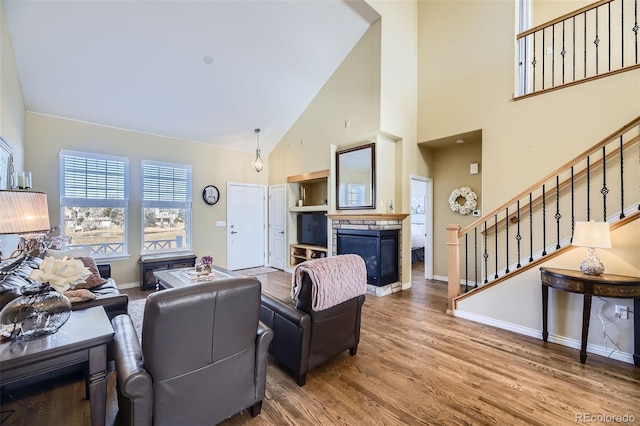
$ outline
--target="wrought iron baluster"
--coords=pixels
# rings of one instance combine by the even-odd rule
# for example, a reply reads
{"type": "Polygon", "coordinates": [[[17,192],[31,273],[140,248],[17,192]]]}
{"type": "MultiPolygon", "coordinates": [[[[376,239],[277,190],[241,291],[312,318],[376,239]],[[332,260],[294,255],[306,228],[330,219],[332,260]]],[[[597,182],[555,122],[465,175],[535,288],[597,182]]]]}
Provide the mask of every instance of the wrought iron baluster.
{"type": "MultiPolygon", "coordinates": [[[[506,265],[505,274],[507,274],[510,272],[509,269],[509,211],[507,206],[506,210],[505,227],[505,244],[506,250],[505,248],[506,258],[506,265]]],[[[497,228],[496,231],[497,233],[497,228]]]]}
{"type": "Polygon", "coordinates": [[[551,49],[552,59],[551,83],[551,87],[555,87],[555,25],[553,25],[552,28],[552,45],[551,49]]]}
{"type": "Polygon", "coordinates": [[[556,250],[561,248],[560,247],[560,218],[561,220],[562,216],[560,213],[559,195],[560,191],[559,184],[559,177],[557,174],[556,179],[556,214],[555,214],[557,233],[557,239],[556,250]]]}
{"type": "Polygon", "coordinates": [[[468,292],[468,234],[469,233],[465,234],[465,293],[468,292]]]}
{"type": "Polygon", "coordinates": [[[587,162],[587,169],[586,167],[587,173],[587,178],[586,187],[587,195],[586,193],[587,199],[587,216],[586,220],[589,221],[590,219],[590,156],[587,156],[586,160],[587,162]]]}
{"type": "Polygon", "coordinates": [[[523,82],[522,86],[525,94],[529,93],[528,92],[527,75],[528,66],[527,57],[528,50],[527,47],[528,45],[527,40],[529,36],[526,36],[523,41],[524,45],[524,53],[523,68],[524,66],[523,73],[523,82]]]}
{"type": "Polygon", "coordinates": [[[477,232],[478,228],[477,225],[474,229],[474,247],[475,245],[474,257],[475,273],[474,277],[475,279],[474,284],[474,288],[478,288],[478,249],[477,232]]]}
{"type": "Polygon", "coordinates": [[[573,233],[575,225],[575,202],[574,181],[574,168],[572,165],[571,170],[571,242],[573,238],[573,233]]]}
{"type": "Polygon", "coordinates": [[[521,268],[521,241],[522,237],[520,231],[520,200],[518,200],[517,203],[517,233],[516,237],[517,245],[517,268],[521,268]]]}
{"type": "Polygon", "coordinates": [[[584,17],[584,78],[588,77],[587,76],[587,16],[586,12],[583,13],[584,17]]]}
{"type": "Polygon", "coordinates": [[[620,185],[621,189],[620,191],[621,211],[618,219],[622,219],[625,217],[624,208],[624,160],[623,141],[623,137],[624,136],[620,135],[619,140],[619,144],[620,166],[620,185]]]}
{"type": "Polygon", "coordinates": [[[485,279],[484,284],[488,283],[488,257],[489,257],[487,249],[487,243],[488,239],[487,230],[487,224],[485,220],[484,225],[484,254],[483,254],[485,266],[485,279]]]}
{"type": "Polygon", "coordinates": [[[603,197],[603,221],[607,222],[607,217],[606,213],[607,207],[607,195],[609,191],[606,184],[606,149],[604,145],[602,148],[602,154],[603,156],[602,163],[603,185],[600,191],[603,197]]]}
{"type": "MultiPolygon", "coordinates": [[[[635,35],[634,37],[635,39],[635,63],[638,64],[638,33],[640,29],[639,25],[638,24],[638,0],[635,0],[634,4],[634,8],[635,22],[634,26],[632,29],[635,35]]],[[[639,205],[639,209],[640,211],[640,207],[639,205]]]]}
{"type": "Polygon", "coordinates": [[[595,26],[596,34],[594,42],[595,48],[595,74],[598,75],[599,73],[599,69],[598,65],[599,59],[599,44],[600,42],[598,29],[599,21],[599,8],[596,8],[595,11],[595,26]]]}
{"type": "Polygon", "coordinates": [[[530,255],[529,262],[533,262],[533,223],[532,202],[532,194],[530,191],[529,196],[529,225],[530,229],[529,233],[530,245],[530,255]]]}
{"type": "Polygon", "coordinates": [[[562,61],[562,84],[565,84],[565,57],[566,53],[565,44],[565,24],[566,20],[562,20],[562,49],[561,53],[562,61]]]}
{"type": "Polygon", "coordinates": [[[543,247],[542,256],[545,256],[547,254],[546,249],[546,201],[545,188],[545,184],[543,184],[542,187],[542,222],[543,230],[542,234],[543,240],[543,247]]]}
{"type": "Polygon", "coordinates": [[[536,38],[535,33],[531,36],[533,36],[533,49],[532,68],[532,92],[536,92],[536,63],[537,65],[536,56],[536,38]]]}
{"type": "Polygon", "coordinates": [[[495,260],[495,274],[494,278],[496,279],[499,277],[498,274],[498,227],[497,214],[495,214],[494,217],[495,238],[494,254],[495,260]]]}

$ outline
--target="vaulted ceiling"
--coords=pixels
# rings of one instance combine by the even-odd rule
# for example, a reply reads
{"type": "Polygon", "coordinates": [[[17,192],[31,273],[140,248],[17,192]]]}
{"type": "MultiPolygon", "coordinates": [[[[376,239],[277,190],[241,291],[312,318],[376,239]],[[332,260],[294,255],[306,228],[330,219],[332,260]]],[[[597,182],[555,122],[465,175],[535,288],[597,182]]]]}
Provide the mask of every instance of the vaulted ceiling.
{"type": "Polygon", "coordinates": [[[282,138],[372,23],[379,17],[364,1],[312,0],[273,1],[269,0],[226,1],[208,0],[194,1],[134,0],[114,1],[4,0],[8,25],[27,111],[247,151],[255,148],[255,128],[261,128],[260,143],[264,152],[269,152],[282,138]]]}

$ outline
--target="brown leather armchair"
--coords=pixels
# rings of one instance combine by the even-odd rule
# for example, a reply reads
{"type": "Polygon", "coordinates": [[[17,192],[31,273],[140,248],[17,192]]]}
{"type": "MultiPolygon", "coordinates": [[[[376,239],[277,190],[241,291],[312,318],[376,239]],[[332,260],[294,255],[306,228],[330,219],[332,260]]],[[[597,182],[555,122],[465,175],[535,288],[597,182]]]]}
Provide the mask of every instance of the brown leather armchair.
{"type": "Polygon", "coordinates": [[[312,308],[312,283],[308,274],[304,273],[300,292],[297,302],[293,307],[265,294],[261,295],[260,320],[274,331],[274,337],[268,352],[282,365],[293,373],[299,386],[306,384],[306,373],[348,349],[351,356],[356,355],[360,336],[361,309],[365,299],[364,295],[357,296],[330,308],[316,312],[312,308]]]}
{"type": "Polygon", "coordinates": [[[265,394],[267,359],[267,350],[274,333],[260,322],[258,318],[261,284],[256,278],[233,278],[161,291],[148,296],[145,307],[142,330],[142,344],[140,344],[130,317],[125,314],[111,320],[115,331],[114,348],[119,409],[118,423],[137,425],[191,425],[216,424],[247,408],[253,416],[259,415],[265,394]]]}

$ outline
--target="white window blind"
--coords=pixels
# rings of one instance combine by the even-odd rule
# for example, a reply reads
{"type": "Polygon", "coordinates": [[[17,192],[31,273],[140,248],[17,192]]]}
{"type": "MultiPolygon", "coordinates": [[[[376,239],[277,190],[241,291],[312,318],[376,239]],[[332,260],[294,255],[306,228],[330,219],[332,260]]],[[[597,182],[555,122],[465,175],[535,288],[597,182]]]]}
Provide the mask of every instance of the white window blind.
{"type": "Polygon", "coordinates": [[[192,199],[191,194],[191,181],[192,169],[190,165],[183,165],[142,160],[142,173],[143,193],[142,206],[149,208],[178,208],[187,209],[191,208],[191,203],[192,199]]]}
{"type": "Polygon", "coordinates": [[[61,206],[79,206],[88,207],[95,206],[126,207],[128,203],[128,169],[129,165],[128,158],[62,150],[60,154],[60,168],[61,206]]]}

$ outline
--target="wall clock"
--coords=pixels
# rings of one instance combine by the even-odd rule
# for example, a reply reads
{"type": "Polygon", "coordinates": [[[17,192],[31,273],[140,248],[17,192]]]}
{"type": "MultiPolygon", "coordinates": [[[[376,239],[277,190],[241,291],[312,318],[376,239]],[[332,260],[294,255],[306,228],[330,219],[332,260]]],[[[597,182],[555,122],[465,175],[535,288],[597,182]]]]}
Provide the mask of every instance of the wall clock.
{"type": "Polygon", "coordinates": [[[207,185],[203,190],[202,195],[203,199],[207,204],[212,205],[216,204],[219,200],[219,191],[217,187],[213,185],[207,185]]]}

